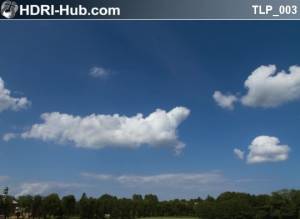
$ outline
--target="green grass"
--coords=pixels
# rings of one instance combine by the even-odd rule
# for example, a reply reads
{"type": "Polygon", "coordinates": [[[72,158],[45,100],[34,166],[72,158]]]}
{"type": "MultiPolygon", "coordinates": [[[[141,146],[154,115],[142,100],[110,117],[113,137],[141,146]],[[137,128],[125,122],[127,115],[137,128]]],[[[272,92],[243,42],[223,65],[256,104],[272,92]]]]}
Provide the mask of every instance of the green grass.
{"type": "Polygon", "coordinates": [[[188,217],[182,216],[177,216],[179,217],[173,216],[175,217],[167,216],[165,217],[163,216],[159,217],[148,217],[138,218],[141,219],[196,219],[196,217],[189,217],[187,216],[188,217]]]}

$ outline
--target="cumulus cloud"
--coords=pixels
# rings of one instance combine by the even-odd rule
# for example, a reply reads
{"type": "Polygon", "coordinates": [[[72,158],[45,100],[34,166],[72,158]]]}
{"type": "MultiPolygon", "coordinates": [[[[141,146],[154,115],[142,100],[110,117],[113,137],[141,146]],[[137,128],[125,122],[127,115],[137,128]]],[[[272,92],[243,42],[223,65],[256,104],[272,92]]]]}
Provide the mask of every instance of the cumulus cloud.
{"type": "Polygon", "coordinates": [[[230,94],[226,95],[223,94],[219,91],[215,91],[213,95],[213,97],[217,104],[221,107],[226,109],[230,109],[230,110],[234,109],[234,103],[239,99],[235,96],[230,94]]]}
{"type": "Polygon", "coordinates": [[[234,153],[237,157],[238,158],[242,160],[244,159],[244,152],[242,150],[235,148],[233,151],[234,153]]]}
{"type": "Polygon", "coordinates": [[[12,110],[17,111],[28,107],[30,104],[29,100],[25,97],[16,98],[11,96],[11,91],[5,88],[5,84],[2,78],[0,76],[0,112],[7,110],[12,110]]]}
{"type": "Polygon", "coordinates": [[[180,187],[185,186],[183,187],[191,186],[195,187],[203,185],[207,185],[217,183],[221,183],[225,181],[224,177],[221,173],[217,172],[207,172],[205,173],[168,173],[152,175],[118,175],[120,176],[91,173],[82,173],[81,175],[85,177],[101,181],[108,180],[114,181],[126,186],[132,187],[141,186],[171,186],[180,187]],[[169,183],[172,182],[172,185],[169,183]]]}
{"type": "Polygon", "coordinates": [[[291,66],[289,69],[289,73],[282,71],[276,73],[276,65],[270,65],[268,66],[261,66],[254,71],[248,78],[245,82],[245,86],[248,90],[247,94],[242,98],[242,103],[247,106],[258,107],[275,107],[291,101],[296,100],[300,98],[300,66],[291,66]]]}
{"type": "MultiPolygon", "coordinates": [[[[267,162],[275,162],[284,161],[288,159],[290,148],[288,145],[284,145],[280,144],[280,140],[276,137],[266,136],[257,136],[252,142],[249,146],[248,148],[249,152],[247,156],[247,163],[251,164],[267,162]]],[[[239,154],[240,149],[237,149],[239,154]]]]}
{"type": "MultiPolygon", "coordinates": [[[[243,105],[251,107],[260,107],[267,108],[276,107],[286,103],[300,99],[300,66],[292,66],[289,68],[289,72],[281,71],[277,72],[276,65],[269,65],[267,66],[261,66],[254,70],[247,79],[244,83],[245,88],[247,89],[247,93],[239,99],[238,99],[243,105]]],[[[225,105],[231,106],[231,102],[225,98],[228,97],[221,94],[223,93],[217,93],[220,100],[226,100],[225,105]]],[[[216,101],[220,106],[226,108],[224,105],[220,104],[223,101],[216,101]]],[[[214,99],[216,99],[215,97],[216,91],[214,95],[214,99]]],[[[236,99],[233,101],[237,101],[236,99]]]]}
{"type": "Polygon", "coordinates": [[[75,183],[71,183],[53,182],[34,182],[30,183],[25,183],[21,184],[19,190],[16,195],[17,196],[30,195],[44,195],[55,192],[56,193],[62,194],[66,194],[74,189],[84,187],[84,185],[75,183]]]}
{"type": "Polygon", "coordinates": [[[123,116],[116,114],[112,115],[94,114],[84,117],[70,115],[57,112],[45,113],[41,115],[43,122],[39,124],[35,124],[28,130],[21,134],[21,137],[26,139],[30,138],[39,139],[46,141],[54,141],[60,143],[72,143],[77,147],[97,149],[108,147],[139,148],[143,145],[158,146],[166,146],[173,147],[176,154],[179,154],[186,145],[178,140],[177,131],[178,126],[189,116],[190,110],[184,107],[176,107],[168,112],[164,110],[158,109],[145,118],[141,113],[131,117],[123,116]]]}
{"type": "Polygon", "coordinates": [[[96,78],[102,78],[108,76],[110,73],[111,75],[111,70],[101,67],[94,67],[90,69],[89,75],[96,78]]]}
{"type": "Polygon", "coordinates": [[[265,136],[259,136],[254,139],[249,147],[249,151],[250,151],[247,157],[247,161],[250,163],[273,162],[287,160],[290,149],[288,145],[281,145],[279,139],[275,137],[265,136]]]}

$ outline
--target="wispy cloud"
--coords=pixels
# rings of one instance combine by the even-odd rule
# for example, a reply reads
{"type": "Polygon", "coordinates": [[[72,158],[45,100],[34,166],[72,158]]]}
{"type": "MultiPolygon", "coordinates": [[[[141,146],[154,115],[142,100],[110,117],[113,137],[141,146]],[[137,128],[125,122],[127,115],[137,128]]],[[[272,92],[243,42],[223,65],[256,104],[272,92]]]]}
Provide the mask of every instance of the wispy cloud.
{"type": "Polygon", "coordinates": [[[10,177],[8,176],[3,175],[5,176],[0,176],[0,182],[8,180],[10,177]]]}
{"type": "Polygon", "coordinates": [[[92,173],[80,173],[83,177],[92,179],[100,181],[105,181],[110,180],[118,183],[124,186],[133,187],[141,186],[141,187],[145,186],[156,187],[178,187],[176,188],[185,187],[200,187],[206,185],[210,185],[222,183],[226,180],[225,179],[222,173],[215,171],[214,172],[194,173],[168,173],[152,175],[111,175],[92,173]]]}
{"type": "Polygon", "coordinates": [[[108,69],[101,67],[100,67],[94,66],[96,67],[92,67],[90,70],[89,75],[95,78],[102,78],[106,77],[112,73],[112,71],[108,69]]]}
{"type": "Polygon", "coordinates": [[[24,183],[20,185],[17,189],[16,196],[29,195],[27,194],[34,195],[46,195],[53,192],[61,194],[65,194],[72,193],[75,189],[82,188],[86,187],[86,185],[75,183],[55,182],[32,182],[28,183],[24,183]]]}
{"type": "Polygon", "coordinates": [[[2,139],[5,141],[9,141],[17,137],[18,135],[15,133],[6,133],[4,134],[2,139]]]}
{"type": "Polygon", "coordinates": [[[238,158],[242,160],[244,159],[244,152],[242,150],[235,148],[233,151],[234,153],[237,157],[238,158]]]}
{"type": "Polygon", "coordinates": [[[114,178],[112,175],[106,174],[99,174],[84,172],[80,174],[82,175],[81,176],[88,178],[94,179],[102,181],[103,180],[110,180],[114,178]]]}

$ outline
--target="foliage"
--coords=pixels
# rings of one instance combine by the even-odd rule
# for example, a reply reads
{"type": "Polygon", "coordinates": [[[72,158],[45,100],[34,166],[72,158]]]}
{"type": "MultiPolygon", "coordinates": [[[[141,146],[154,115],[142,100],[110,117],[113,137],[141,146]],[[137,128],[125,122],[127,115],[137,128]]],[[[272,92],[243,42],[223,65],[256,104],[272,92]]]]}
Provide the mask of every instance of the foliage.
{"type": "MultiPolygon", "coordinates": [[[[32,218],[41,218],[45,219],[49,218],[96,219],[130,219],[146,217],[150,218],[157,217],[165,218],[168,217],[197,217],[203,219],[300,219],[300,190],[282,190],[268,195],[252,195],[244,193],[232,192],[226,192],[221,194],[216,198],[209,196],[205,199],[200,198],[187,200],[181,199],[177,199],[166,201],[159,201],[156,195],[150,194],[143,196],[135,193],[131,198],[119,198],[106,194],[103,195],[98,198],[89,197],[84,193],[78,201],[72,194],[61,198],[56,194],[51,194],[45,197],[39,196],[21,196],[17,198],[18,205],[22,210],[22,216],[28,215],[32,218]]],[[[14,197],[6,195],[0,197],[0,213],[8,217],[14,213],[14,207],[13,203],[14,197]]]]}

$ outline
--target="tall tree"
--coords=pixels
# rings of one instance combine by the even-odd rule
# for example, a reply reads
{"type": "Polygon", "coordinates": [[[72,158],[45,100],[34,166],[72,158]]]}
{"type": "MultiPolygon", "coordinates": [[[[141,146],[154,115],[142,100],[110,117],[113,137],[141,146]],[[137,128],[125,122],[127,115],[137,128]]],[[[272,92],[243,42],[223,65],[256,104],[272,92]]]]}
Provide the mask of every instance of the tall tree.
{"type": "Polygon", "coordinates": [[[76,200],[74,196],[75,195],[67,195],[69,196],[64,196],[62,199],[62,206],[64,214],[65,215],[68,217],[75,215],[76,209],[76,200]]]}
{"type": "Polygon", "coordinates": [[[36,218],[40,219],[42,215],[43,211],[43,201],[41,196],[39,195],[37,195],[33,197],[32,203],[31,216],[32,214],[33,219],[36,218]]]}
{"type": "Polygon", "coordinates": [[[45,197],[43,201],[43,208],[44,214],[47,218],[49,216],[56,217],[61,217],[62,215],[62,208],[60,199],[58,195],[58,194],[53,193],[45,197]]]}
{"type": "Polygon", "coordinates": [[[29,215],[30,214],[32,210],[33,198],[31,195],[28,195],[24,196],[19,196],[18,199],[18,204],[22,211],[22,215],[23,214],[29,215]]]}

